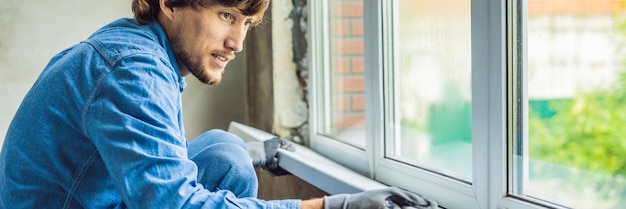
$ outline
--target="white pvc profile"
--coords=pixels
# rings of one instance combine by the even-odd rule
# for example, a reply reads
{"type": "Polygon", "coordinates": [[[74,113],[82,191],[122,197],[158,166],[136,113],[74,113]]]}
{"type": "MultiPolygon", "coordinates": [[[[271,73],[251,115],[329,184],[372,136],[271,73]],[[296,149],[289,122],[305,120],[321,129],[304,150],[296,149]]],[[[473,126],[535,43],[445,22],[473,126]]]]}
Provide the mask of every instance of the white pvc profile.
{"type": "MultiPolygon", "coordinates": [[[[295,147],[294,152],[281,149],[278,152],[279,166],[296,176],[329,194],[354,193],[368,190],[384,188],[388,186],[361,175],[315,152],[306,147],[293,143],[295,147]]],[[[228,131],[240,137],[246,142],[253,141],[262,141],[276,137],[276,136],[258,129],[235,122],[231,122],[229,126],[228,131]]]]}

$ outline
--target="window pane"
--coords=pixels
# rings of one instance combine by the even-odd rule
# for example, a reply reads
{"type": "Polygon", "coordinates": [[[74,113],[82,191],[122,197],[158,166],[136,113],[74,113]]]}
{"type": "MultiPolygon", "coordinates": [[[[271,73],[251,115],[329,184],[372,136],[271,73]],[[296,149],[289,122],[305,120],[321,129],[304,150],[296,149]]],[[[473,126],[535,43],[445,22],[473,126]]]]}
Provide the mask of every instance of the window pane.
{"type": "Polygon", "coordinates": [[[317,105],[324,108],[318,117],[324,120],[318,120],[321,134],[338,139],[354,146],[361,148],[365,148],[365,136],[364,132],[365,122],[365,80],[364,76],[363,5],[362,0],[329,0],[328,24],[326,24],[329,38],[327,47],[322,47],[328,55],[326,58],[330,64],[330,68],[325,71],[325,79],[318,79],[318,86],[325,88],[319,96],[327,96],[317,100],[323,103],[317,105]]]}
{"type": "Polygon", "coordinates": [[[393,13],[393,73],[387,87],[392,89],[389,103],[393,108],[388,113],[390,124],[388,133],[392,133],[387,144],[387,157],[413,164],[465,180],[472,180],[471,84],[471,49],[470,0],[394,0],[393,13]]]}
{"type": "Polygon", "coordinates": [[[526,65],[523,86],[519,89],[526,89],[527,93],[520,93],[523,99],[516,112],[525,114],[517,117],[524,119],[518,124],[519,129],[524,137],[515,142],[518,151],[514,152],[514,183],[512,193],[518,195],[542,200],[573,208],[619,208],[626,205],[626,128],[626,57],[624,51],[626,32],[626,23],[623,0],[562,0],[554,1],[528,0],[527,19],[527,63],[520,63],[526,65]]]}

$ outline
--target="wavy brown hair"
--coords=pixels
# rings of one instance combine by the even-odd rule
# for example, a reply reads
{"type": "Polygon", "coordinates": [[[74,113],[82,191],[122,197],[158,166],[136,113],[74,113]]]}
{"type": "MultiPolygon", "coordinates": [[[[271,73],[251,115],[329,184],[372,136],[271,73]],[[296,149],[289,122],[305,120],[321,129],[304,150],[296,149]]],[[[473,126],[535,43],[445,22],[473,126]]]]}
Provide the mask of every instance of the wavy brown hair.
{"type": "MultiPolygon", "coordinates": [[[[259,20],[261,20],[263,16],[262,12],[266,10],[269,5],[269,0],[165,0],[165,5],[170,8],[179,7],[191,7],[197,9],[201,7],[207,7],[213,4],[219,4],[225,6],[238,8],[242,13],[243,15],[250,16],[259,15],[259,20]]],[[[141,24],[144,24],[155,19],[160,10],[159,0],[132,0],[132,11],[136,20],[141,24]]]]}

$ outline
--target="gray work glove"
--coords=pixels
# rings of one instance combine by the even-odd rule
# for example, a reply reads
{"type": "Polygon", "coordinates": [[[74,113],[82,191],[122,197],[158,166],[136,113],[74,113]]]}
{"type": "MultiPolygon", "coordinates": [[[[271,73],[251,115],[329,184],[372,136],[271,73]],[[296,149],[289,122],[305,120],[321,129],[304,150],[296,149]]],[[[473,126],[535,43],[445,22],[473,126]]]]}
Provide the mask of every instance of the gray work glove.
{"type": "Polygon", "coordinates": [[[282,175],[289,173],[278,166],[278,158],[276,157],[279,148],[280,148],[292,151],[294,148],[291,143],[282,139],[278,138],[273,138],[262,142],[258,141],[248,142],[246,143],[251,160],[253,165],[269,172],[274,175],[282,175]]]}
{"type": "Polygon", "coordinates": [[[324,197],[324,209],[398,209],[408,207],[420,209],[435,209],[439,207],[436,202],[422,198],[421,196],[411,192],[394,187],[391,187],[382,189],[372,190],[354,194],[341,194],[324,197]]]}

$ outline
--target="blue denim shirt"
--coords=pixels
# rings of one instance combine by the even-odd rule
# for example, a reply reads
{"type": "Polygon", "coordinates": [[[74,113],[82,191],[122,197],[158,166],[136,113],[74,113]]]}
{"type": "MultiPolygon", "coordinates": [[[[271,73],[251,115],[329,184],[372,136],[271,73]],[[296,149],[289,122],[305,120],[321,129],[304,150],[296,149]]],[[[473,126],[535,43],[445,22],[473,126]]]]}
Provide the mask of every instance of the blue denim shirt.
{"type": "Polygon", "coordinates": [[[211,192],[197,183],[197,167],[188,157],[186,140],[182,121],[181,94],[185,86],[166,36],[159,24],[155,22],[140,26],[134,19],[120,19],[100,29],[86,40],[60,53],[52,58],[23,100],[8,130],[0,156],[0,209],[29,208],[295,208],[300,208],[300,200],[265,201],[253,198],[237,198],[229,191],[211,192]]]}

